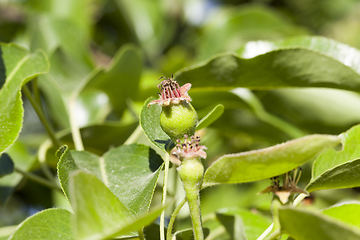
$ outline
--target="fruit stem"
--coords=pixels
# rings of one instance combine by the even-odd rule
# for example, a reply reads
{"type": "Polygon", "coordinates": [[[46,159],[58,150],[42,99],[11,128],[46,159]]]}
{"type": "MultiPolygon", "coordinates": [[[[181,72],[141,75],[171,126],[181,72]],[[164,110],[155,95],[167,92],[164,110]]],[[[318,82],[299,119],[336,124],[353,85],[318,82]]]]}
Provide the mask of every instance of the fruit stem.
{"type": "Polygon", "coordinates": [[[179,175],[184,187],[187,201],[189,206],[195,240],[204,240],[201,218],[200,201],[200,194],[199,194],[201,186],[204,173],[204,168],[199,157],[195,157],[197,158],[192,158],[184,159],[178,169],[179,175]]]}

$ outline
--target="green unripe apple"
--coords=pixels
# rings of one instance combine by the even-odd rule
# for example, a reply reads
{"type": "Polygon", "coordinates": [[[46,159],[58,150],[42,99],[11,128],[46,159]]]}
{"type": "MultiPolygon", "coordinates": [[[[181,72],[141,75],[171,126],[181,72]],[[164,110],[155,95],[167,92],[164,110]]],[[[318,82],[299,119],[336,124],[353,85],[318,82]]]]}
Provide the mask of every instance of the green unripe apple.
{"type": "Polygon", "coordinates": [[[183,101],[178,104],[171,105],[163,107],[160,116],[160,125],[163,130],[172,140],[175,143],[177,139],[183,139],[185,134],[189,136],[194,135],[196,127],[198,120],[197,114],[195,110],[191,104],[183,101]]]}

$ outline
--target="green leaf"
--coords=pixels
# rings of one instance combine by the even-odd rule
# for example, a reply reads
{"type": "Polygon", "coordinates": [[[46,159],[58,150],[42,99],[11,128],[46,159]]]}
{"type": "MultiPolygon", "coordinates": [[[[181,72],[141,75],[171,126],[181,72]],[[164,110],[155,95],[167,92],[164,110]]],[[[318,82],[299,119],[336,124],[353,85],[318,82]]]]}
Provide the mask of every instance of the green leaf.
{"type": "Polygon", "coordinates": [[[323,213],[331,217],[335,218],[344,222],[360,228],[360,219],[358,218],[358,214],[360,211],[360,204],[356,202],[357,203],[346,203],[339,205],[334,206],[323,210],[323,213]]]}
{"type": "MultiPolygon", "coordinates": [[[[250,107],[246,101],[242,98],[236,94],[230,91],[224,91],[212,90],[206,89],[204,92],[203,88],[196,88],[190,90],[190,94],[192,99],[192,104],[198,112],[199,116],[201,116],[203,111],[203,109],[207,109],[210,107],[210,109],[214,108],[215,106],[219,104],[223,105],[225,109],[234,109],[239,108],[250,109],[250,107]]],[[[204,116],[210,111],[208,110],[203,115],[204,116]]]]}
{"type": "Polygon", "coordinates": [[[59,159],[58,165],[57,167],[58,175],[60,182],[61,187],[64,193],[68,200],[69,200],[69,178],[71,173],[74,172],[79,169],[78,165],[74,161],[73,157],[69,151],[68,147],[66,145],[61,147],[60,148],[56,153],[56,155],[59,159]]]}
{"type": "Polygon", "coordinates": [[[148,211],[153,194],[162,166],[163,161],[159,155],[153,150],[147,146],[138,144],[124,145],[113,149],[106,153],[101,157],[86,151],[68,151],[67,148],[61,150],[62,154],[58,166],[58,172],[61,184],[66,194],[68,195],[68,191],[67,187],[68,183],[67,179],[70,174],[79,168],[89,171],[98,177],[111,191],[128,208],[132,215],[144,214],[148,211]]]}
{"type": "Polygon", "coordinates": [[[118,228],[115,233],[114,233],[107,237],[112,237],[116,235],[127,233],[127,232],[139,230],[155,221],[159,215],[163,212],[164,209],[168,207],[173,203],[174,203],[174,200],[168,202],[163,206],[158,206],[153,208],[149,213],[141,215],[129,222],[127,226],[122,228],[118,228]]]}
{"type": "Polygon", "coordinates": [[[219,104],[215,106],[206,116],[201,119],[197,125],[196,130],[201,130],[199,129],[205,128],[210,125],[220,117],[224,111],[224,106],[220,104],[219,104]]]}
{"type": "Polygon", "coordinates": [[[203,188],[220,184],[233,184],[260,180],[276,176],[289,171],[301,165],[310,160],[327,148],[335,146],[340,143],[340,137],[329,135],[311,135],[293,140],[267,148],[258,150],[234,154],[224,155],[217,160],[206,170],[203,182],[203,188]]]}
{"type": "Polygon", "coordinates": [[[240,55],[246,58],[250,58],[264,54],[273,51],[292,49],[299,49],[301,48],[320,53],[341,63],[351,68],[359,74],[360,68],[357,63],[359,59],[359,51],[351,46],[344,44],[328,38],[316,36],[300,36],[286,39],[281,41],[273,42],[266,42],[262,41],[249,43],[239,50],[240,55]],[[346,52],[348,54],[343,54],[346,52]]]}
{"type": "Polygon", "coordinates": [[[0,240],[7,240],[12,233],[17,229],[17,226],[15,225],[13,226],[9,226],[1,227],[0,230],[0,240]]]}
{"type": "Polygon", "coordinates": [[[217,217],[220,221],[225,227],[231,236],[232,236],[231,232],[237,233],[238,238],[232,238],[235,239],[242,239],[255,240],[268,228],[271,223],[271,221],[263,216],[259,214],[253,213],[247,210],[238,208],[226,208],[218,211],[217,217]]]}
{"type": "MultiPolygon", "coordinates": [[[[163,11],[163,6],[161,1],[156,1],[150,2],[146,0],[139,0],[133,1],[119,0],[115,2],[120,12],[121,20],[126,21],[126,29],[131,29],[131,38],[135,37],[145,52],[149,59],[153,59],[162,54],[165,49],[176,35],[176,20],[168,17],[166,11],[163,11]],[[146,25],[146,28],[141,27],[146,25]]],[[[124,32],[124,27],[123,25],[118,34],[125,34],[128,30],[124,32]]],[[[173,8],[177,8],[174,5],[173,8]]]]}
{"type": "Polygon", "coordinates": [[[133,218],[130,213],[126,208],[119,200],[97,177],[89,173],[80,170],[73,173],[71,177],[70,186],[71,203],[74,209],[75,233],[79,239],[106,239],[128,233],[132,231],[139,230],[153,222],[161,213],[165,207],[169,206],[171,202],[162,207],[157,207],[149,213],[133,218]]]}
{"type": "Polygon", "coordinates": [[[296,138],[304,136],[305,134],[300,130],[296,127],[285,121],[267,112],[264,108],[261,102],[252,91],[242,88],[237,88],[231,91],[238,96],[238,97],[243,99],[243,101],[247,103],[255,115],[261,120],[277,128],[285,133],[292,138],[296,138]]]}
{"type": "MultiPolygon", "coordinates": [[[[102,124],[96,124],[84,127],[80,129],[80,135],[81,133],[83,143],[86,150],[93,152],[97,154],[102,154],[109,150],[109,148],[123,144],[136,128],[139,123],[131,123],[125,124],[113,122],[106,122],[102,124]]],[[[69,132],[61,138],[61,141],[66,144],[72,147],[73,146],[72,134],[69,132]]]]}
{"type": "Polygon", "coordinates": [[[14,163],[8,154],[4,153],[1,155],[0,156],[0,178],[6,175],[13,173],[14,169],[14,163]]]}
{"type": "Polygon", "coordinates": [[[108,96],[103,92],[99,90],[95,89],[88,89],[81,92],[76,100],[74,113],[74,117],[77,121],[78,126],[81,127],[98,124],[103,122],[111,110],[111,108],[108,96]]]}
{"type": "Polygon", "coordinates": [[[360,168],[360,150],[359,146],[360,138],[360,125],[357,125],[341,135],[343,144],[343,150],[339,151],[332,149],[330,149],[324,152],[314,161],[312,171],[312,177],[306,189],[309,192],[323,189],[346,188],[360,186],[360,178],[357,173],[360,168]]]}
{"type": "Polygon", "coordinates": [[[48,61],[45,55],[42,51],[36,51],[32,53],[25,49],[14,44],[6,44],[0,43],[0,101],[0,153],[4,152],[17,138],[21,130],[22,125],[23,111],[21,96],[21,86],[35,77],[48,71],[49,67],[48,61]]]}
{"type": "MultiPolygon", "coordinates": [[[[78,26],[81,31],[86,33],[90,34],[91,29],[92,17],[94,13],[94,6],[90,4],[93,0],[81,0],[77,1],[65,0],[59,2],[55,0],[43,1],[34,1],[32,0],[24,4],[25,9],[29,10],[30,13],[34,11],[37,13],[46,13],[52,17],[56,17],[61,16],[63,20],[64,18],[72,21],[73,24],[78,26]]],[[[49,40],[54,40],[49,37],[48,41],[49,40]]],[[[68,32],[63,34],[69,34],[68,32]]]]}
{"type": "MultiPolygon", "coordinates": [[[[145,239],[157,240],[161,240],[160,237],[160,228],[159,224],[153,223],[143,229],[143,231],[145,239]]],[[[166,232],[166,230],[164,227],[164,231],[166,232]]]]}
{"type": "Polygon", "coordinates": [[[28,218],[19,225],[17,229],[13,235],[9,237],[9,240],[21,240],[25,239],[29,240],[44,239],[51,240],[68,239],[70,240],[75,239],[72,233],[71,226],[71,218],[70,220],[72,214],[68,211],[63,209],[47,209],[28,218]]]}
{"type": "Polygon", "coordinates": [[[49,103],[51,112],[55,119],[60,124],[65,127],[69,127],[69,114],[68,110],[69,104],[75,104],[73,113],[78,125],[83,126],[91,124],[98,124],[104,121],[106,116],[112,108],[120,117],[127,106],[126,101],[131,98],[135,97],[134,93],[136,93],[138,88],[142,67],[142,61],[139,49],[131,45],[126,45],[119,49],[115,56],[111,65],[108,69],[100,68],[94,70],[89,74],[91,69],[85,70],[68,61],[66,56],[62,54],[61,50],[56,51],[50,59],[54,63],[50,73],[42,78],[40,82],[40,86],[44,92],[49,103]],[[77,99],[70,102],[70,96],[77,99]],[[68,64],[72,66],[65,66],[68,64]]]}
{"type": "MultiPolygon", "coordinates": [[[[80,26],[86,21],[85,17],[81,19],[75,19],[71,16],[69,16],[74,9],[74,4],[67,0],[61,3],[68,2],[67,6],[61,6],[55,1],[51,0],[53,7],[48,13],[40,13],[29,15],[27,23],[27,27],[29,35],[30,44],[30,49],[43,49],[48,55],[51,58],[56,51],[60,50],[65,58],[69,60],[69,63],[64,62],[64,66],[70,67],[69,70],[73,71],[76,69],[83,73],[93,67],[93,61],[90,53],[87,49],[90,43],[90,26],[80,26]],[[55,13],[55,9],[59,9],[63,9],[61,13],[55,13]],[[64,29],[68,29],[68,31],[64,31],[64,29]]],[[[78,18],[81,15],[88,14],[88,18],[92,17],[89,11],[89,7],[83,6],[81,12],[76,13],[78,18]]],[[[78,3],[86,4],[87,0],[79,0],[78,3]]],[[[56,65],[57,61],[50,61],[52,66],[56,65]]],[[[60,64],[56,68],[66,70],[60,64]]],[[[70,89],[69,86],[61,86],[65,89],[70,89]]],[[[81,79],[79,79],[74,82],[78,83],[81,79]]],[[[69,81],[70,86],[74,84],[69,81]]]]}
{"type": "Polygon", "coordinates": [[[344,239],[351,240],[360,239],[360,229],[346,225],[340,221],[335,220],[325,215],[293,208],[284,208],[279,210],[279,218],[281,227],[281,231],[288,234],[294,238],[300,240],[325,240],[323,239],[332,240],[344,239]]]}
{"type": "Polygon", "coordinates": [[[106,70],[101,69],[90,76],[92,77],[88,80],[84,89],[90,89],[94,88],[103,91],[108,95],[113,108],[116,113],[121,116],[126,107],[126,100],[129,98],[133,98],[136,94],[138,87],[142,69],[142,59],[140,49],[132,45],[123,45],[116,54],[110,67],[106,70]]]}
{"type": "Polygon", "coordinates": [[[126,208],[119,200],[96,176],[79,170],[74,172],[70,177],[70,183],[69,188],[71,205],[74,211],[74,234],[79,239],[102,239],[110,233],[121,226],[125,226],[132,217],[126,208]]]}
{"type": "Polygon", "coordinates": [[[343,44],[321,37],[297,37],[277,43],[260,42],[247,44],[242,52],[243,58],[231,53],[220,54],[197,66],[183,69],[176,74],[175,79],[181,84],[186,82],[190,82],[194,88],[206,86],[211,89],[231,89],[237,87],[243,87],[254,89],[263,90],[284,87],[323,87],[344,89],[354,91],[360,91],[360,68],[358,64],[360,60],[360,54],[358,50],[343,44]]]}
{"type": "Polygon", "coordinates": [[[162,109],[159,105],[155,104],[148,107],[146,106],[152,101],[156,99],[153,97],[151,97],[146,100],[142,109],[140,119],[140,123],[143,129],[145,134],[150,141],[151,142],[160,149],[165,152],[170,151],[174,146],[174,144],[166,133],[162,129],[160,125],[160,114],[162,109]]]}
{"type": "Polygon", "coordinates": [[[299,127],[315,133],[320,133],[337,134],[346,130],[356,123],[360,122],[360,96],[358,93],[342,90],[334,89],[318,88],[288,89],[280,89],[272,90],[260,97],[266,109],[271,112],[282,118],[290,121],[299,127]]]}
{"type": "Polygon", "coordinates": [[[222,115],[211,127],[220,129],[227,128],[232,133],[242,133],[246,132],[253,137],[260,134],[261,138],[268,137],[275,143],[290,139],[291,138],[297,138],[305,135],[303,132],[287,122],[267,112],[258,98],[250,90],[243,88],[237,88],[230,91],[224,91],[210,90],[205,87],[192,89],[191,95],[195,109],[197,110],[199,116],[203,116],[209,112],[209,109],[220,103],[226,108],[222,115]],[[289,137],[284,138],[284,133],[289,137]],[[269,133],[271,130],[276,132],[269,133]],[[280,139],[274,139],[275,136],[280,139]],[[237,116],[241,114],[243,116],[237,116]]]}
{"type": "Polygon", "coordinates": [[[70,124],[69,115],[67,108],[64,94],[60,86],[50,74],[46,74],[38,77],[38,83],[39,87],[44,95],[46,102],[48,105],[49,112],[56,123],[61,127],[65,129],[70,128],[70,124]]]}
{"type": "Polygon", "coordinates": [[[234,6],[226,8],[220,9],[220,11],[209,19],[209,23],[204,26],[200,40],[199,48],[199,59],[204,60],[220,52],[234,51],[247,42],[255,40],[273,40],[296,35],[301,35],[306,34],[306,31],[295,25],[283,14],[275,9],[261,5],[246,5],[242,4],[237,7],[234,6]]]}
{"type": "Polygon", "coordinates": [[[245,234],[244,227],[242,220],[240,217],[235,215],[235,216],[225,214],[221,214],[217,213],[216,216],[217,218],[224,227],[229,234],[231,238],[231,239],[238,240],[247,240],[247,238],[245,234]]]}
{"type": "MultiPolygon", "coordinates": [[[[10,157],[14,163],[17,168],[25,172],[29,171],[36,161],[36,157],[31,154],[28,150],[25,145],[18,140],[5,151],[10,157]]],[[[11,196],[14,190],[23,178],[22,174],[15,172],[11,174],[0,178],[0,206],[4,205],[9,197],[11,196]]]]}

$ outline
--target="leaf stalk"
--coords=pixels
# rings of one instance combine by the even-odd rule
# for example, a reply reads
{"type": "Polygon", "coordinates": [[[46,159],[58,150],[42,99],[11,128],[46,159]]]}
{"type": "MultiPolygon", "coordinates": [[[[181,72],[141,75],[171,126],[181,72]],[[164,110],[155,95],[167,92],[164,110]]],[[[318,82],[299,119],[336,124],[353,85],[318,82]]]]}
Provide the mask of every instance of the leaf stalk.
{"type": "Polygon", "coordinates": [[[34,97],[32,95],[29,89],[25,84],[22,89],[27,98],[28,99],[39,118],[40,120],[43,124],[55,148],[60,148],[62,144],[61,144],[60,140],[56,137],[55,132],[53,128],[49,122],[46,118],[41,108],[38,104],[34,97]]]}
{"type": "Polygon", "coordinates": [[[28,172],[26,172],[16,167],[15,166],[15,171],[21,174],[25,177],[31,180],[47,187],[52,188],[61,192],[62,192],[61,188],[57,185],[54,183],[47,180],[32,173],[28,172]]]}

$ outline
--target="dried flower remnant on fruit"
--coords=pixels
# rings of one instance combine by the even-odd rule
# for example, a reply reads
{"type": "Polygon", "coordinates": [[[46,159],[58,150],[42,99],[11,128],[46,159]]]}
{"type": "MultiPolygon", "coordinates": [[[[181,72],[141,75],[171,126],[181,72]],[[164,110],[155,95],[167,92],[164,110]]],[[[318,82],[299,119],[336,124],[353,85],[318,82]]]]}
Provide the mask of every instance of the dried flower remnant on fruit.
{"type": "Polygon", "coordinates": [[[300,193],[309,194],[304,190],[302,189],[297,187],[297,183],[299,182],[301,174],[301,168],[294,169],[293,178],[290,174],[290,172],[285,173],[283,176],[283,185],[280,185],[280,181],[279,176],[278,176],[271,178],[272,183],[271,184],[271,185],[259,193],[259,194],[272,192],[273,193],[277,196],[282,203],[285,204],[288,202],[291,195],[296,193],[300,193]]]}
{"type": "Polygon", "coordinates": [[[199,144],[200,140],[200,136],[191,136],[190,138],[185,133],[184,138],[182,142],[179,138],[177,141],[176,150],[174,153],[180,160],[192,158],[197,158],[199,157],[205,159],[206,157],[206,153],[204,150],[208,149],[204,146],[199,144]]]}
{"type": "Polygon", "coordinates": [[[147,107],[151,106],[149,105],[157,104],[163,107],[164,106],[168,106],[174,104],[178,104],[183,101],[184,101],[188,103],[192,100],[188,94],[189,89],[190,91],[191,85],[189,82],[181,87],[179,85],[176,81],[173,80],[173,76],[170,78],[161,77],[160,79],[164,79],[158,86],[160,93],[158,93],[160,99],[156,100],[150,102],[147,107]]]}

